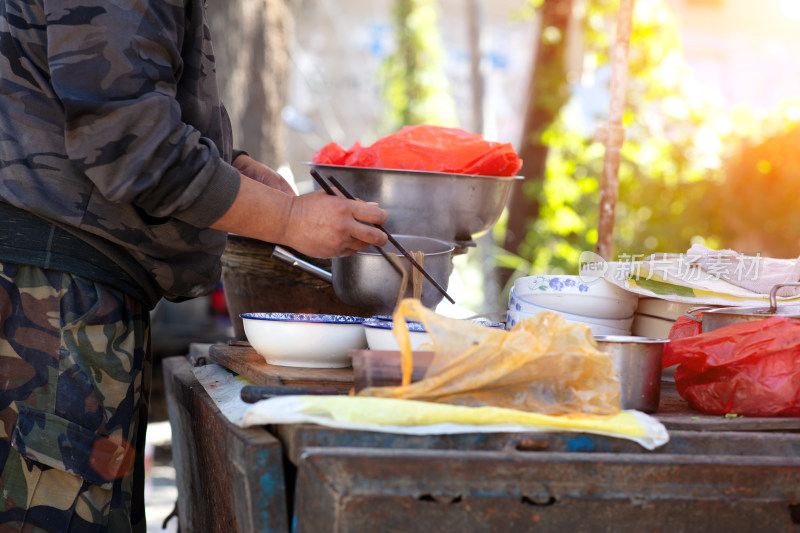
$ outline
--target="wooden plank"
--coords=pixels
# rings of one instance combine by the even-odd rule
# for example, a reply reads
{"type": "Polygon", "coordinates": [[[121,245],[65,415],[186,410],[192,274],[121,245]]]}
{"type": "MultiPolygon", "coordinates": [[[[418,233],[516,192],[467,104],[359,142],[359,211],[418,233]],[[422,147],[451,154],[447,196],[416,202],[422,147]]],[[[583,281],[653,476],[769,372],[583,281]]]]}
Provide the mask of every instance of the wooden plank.
{"type": "Polygon", "coordinates": [[[250,380],[255,384],[259,385],[330,386],[342,393],[347,393],[353,388],[354,380],[353,367],[329,369],[307,368],[278,366],[269,364],[247,343],[239,342],[233,345],[215,345],[210,347],[209,352],[210,360],[250,380]]]}
{"type": "Polygon", "coordinates": [[[283,455],[280,442],[262,428],[241,429],[229,422],[194,376],[191,366],[185,357],[173,357],[162,360],[170,423],[172,428],[172,450],[179,496],[178,502],[180,531],[187,533],[270,532],[283,533],[289,531],[289,515],[283,466],[283,455]]]}
{"type": "Polygon", "coordinates": [[[553,531],[588,532],[693,531],[714,532],[795,531],[794,516],[800,496],[800,458],[578,453],[524,453],[435,450],[395,450],[380,448],[306,448],[298,467],[294,520],[296,532],[337,531],[413,531],[423,524],[426,531],[553,531]]]}
{"type": "Polygon", "coordinates": [[[658,411],[653,415],[669,430],[722,431],[755,431],[759,432],[770,431],[796,432],[800,431],[800,418],[780,417],[729,417],[706,414],[694,408],[678,394],[674,381],[662,381],[660,405],[658,411]]]}
{"type": "Polygon", "coordinates": [[[800,458],[800,433],[772,432],[670,431],[670,442],[650,452],[633,441],[609,436],[581,433],[564,432],[536,433],[475,433],[436,435],[408,435],[347,430],[310,424],[287,424],[270,427],[270,431],[280,440],[285,454],[292,463],[297,466],[307,447],[361,448],[480,451],[531,452],[564,452],[634,454],[669,454],[746,456],[750,455],[800,458]]]}

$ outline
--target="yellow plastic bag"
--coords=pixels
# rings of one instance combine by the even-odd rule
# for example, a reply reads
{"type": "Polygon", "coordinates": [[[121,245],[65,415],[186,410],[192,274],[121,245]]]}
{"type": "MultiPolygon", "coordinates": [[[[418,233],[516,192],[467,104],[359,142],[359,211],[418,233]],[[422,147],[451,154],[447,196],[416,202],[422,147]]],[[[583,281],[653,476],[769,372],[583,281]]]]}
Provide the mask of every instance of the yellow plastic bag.
{"type": "Polygon", "coordinates": [[[584,413],[605,415],[618,413],[620,409],[620,385],[609,355],[599,350],[587,326],[567,323],[559,313],[545,312],[520,322],[509,331],[490,328],[467,321],[444,317],[424,307],[419,300],[406,299],[399,304],[394,313],[394,333],[401,348],[403,376],[403,385],[395,387],[371,387],[358,392],[360,396],[422,400],[466,406],[484,406],[503,407],[550,414],[584,413]],[[433,341],[434,357],[423,379],[414,383],[409,383],[413,361],[406,319],[422,322],[433,341]]]}

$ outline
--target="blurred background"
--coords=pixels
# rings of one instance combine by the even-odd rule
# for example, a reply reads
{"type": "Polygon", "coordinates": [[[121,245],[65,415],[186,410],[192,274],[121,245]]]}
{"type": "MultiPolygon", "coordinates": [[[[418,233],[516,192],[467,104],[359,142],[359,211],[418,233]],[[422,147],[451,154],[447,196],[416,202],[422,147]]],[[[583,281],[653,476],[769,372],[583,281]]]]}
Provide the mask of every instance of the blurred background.
{"type": "MultiPolygon", "coordinates": [[[[483,134],[488,140],[512,143],[522,157],[524,182],[514,193],[505,215],[490,234],[480,238],[476,250],[454,259],[456,269],[449,287],[459,301],[476,313],[494,310],[513,276],[541,273],[576,273],[580,252],[595,249],[604,146],[595,140],[595,132],[608,119],[611,52],[615,37],[619,0],[240,0],[209,3],[208,10],[223,97],[231,116],[239,146],[283,173],[302,193],[312,190],[306,162],[330,141],[348,148],[357,141],[365,145],[410,123],[452,126],[483,134]]],[[[636,0],[631,39],[619,193],[614,236],[615,259],[661,252],[682,253],[694,243],[764,256],[793,258],[800,255],[800,178],[800,69],[800,0],[636,0]]],[[[225,312],[213,296],[203,303],[165,304],[159,311],[166,321],[186,322],[184,313],[199,313],[210,321],[201,329],[204,337],[219,337],[225,312]]]]}

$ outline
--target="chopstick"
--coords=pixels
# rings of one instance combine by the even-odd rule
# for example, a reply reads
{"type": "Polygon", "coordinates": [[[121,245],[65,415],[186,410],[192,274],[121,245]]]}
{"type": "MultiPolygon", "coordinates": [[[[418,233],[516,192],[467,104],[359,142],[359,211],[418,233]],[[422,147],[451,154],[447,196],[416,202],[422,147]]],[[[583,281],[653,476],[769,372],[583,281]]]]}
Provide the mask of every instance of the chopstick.
{"type": "Polygon", "coordinates": [[[336,196],[336,194],[327,182],[325,182],[321,175],[314,169],[310,169],[310,173],[314,179],[327,194],[332,196],[336,196]]]}
{"type": "MultiPolygon", "coordinates": [[[[314,179],[327,194],[332,196],[336,196],[336,194],[331,187],[327,184],[319,173],[315,169],[311,169],[310,173],[314,179]]],[[[402,276],[403,272],[400,266],[379,246],[375,246],[379,253],[384,257],[400,276],[402,276]]]]}
{"type": "MultiPolygon", "coordinates": [[[[388,238],[388,239],[417,270],[422,273],[425,278],[435,286],[437,290],[453,304],[457,303],[446,291],[413,257],[385,228],[378,224],[371,224],[375,227],[382,231],[388,238]]],[[[331,182],[345,197],[352,200],[357,200],[332,176],[328,177],[331,182]]]]}

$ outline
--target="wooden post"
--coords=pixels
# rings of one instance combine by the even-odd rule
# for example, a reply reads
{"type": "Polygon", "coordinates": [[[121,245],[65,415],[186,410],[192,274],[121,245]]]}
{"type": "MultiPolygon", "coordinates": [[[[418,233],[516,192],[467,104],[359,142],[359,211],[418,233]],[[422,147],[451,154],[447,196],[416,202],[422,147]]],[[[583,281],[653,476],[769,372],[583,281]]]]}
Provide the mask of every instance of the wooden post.
{"type": "Polygon", "coordinates": [[[625,133],[622,123],[627,79],[629,47],[632,30],[632,21],[634,0],[621,0],[617,20],[617,29],[612,61],[611,97],[608,123],[598,131],[597,140],[605,144],[605,151],[600,193],[598,224],[598,240],[595,252],[606,260],[613,260],[614,247],[613,242],[616,204],[618,197],[619,181],[620,151],[624,141],[625,133]]]}

